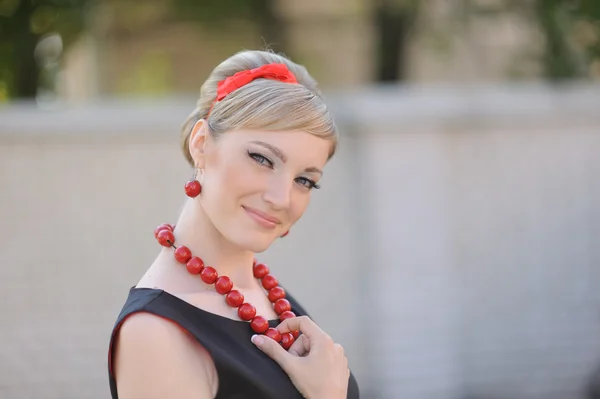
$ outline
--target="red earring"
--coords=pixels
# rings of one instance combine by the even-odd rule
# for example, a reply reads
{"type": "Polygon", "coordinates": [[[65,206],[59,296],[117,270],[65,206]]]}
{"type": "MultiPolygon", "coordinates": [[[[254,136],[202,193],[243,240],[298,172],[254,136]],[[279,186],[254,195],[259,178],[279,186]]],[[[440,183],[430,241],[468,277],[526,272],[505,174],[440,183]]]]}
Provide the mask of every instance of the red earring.
{"type": "Polygon", "coordinates": [[[185,186],[185,191],[186,195],[192,198],[196,197],[200,194],[202,190],[202,186],[198,180],[196,178],[198,169],[196,168],[194,172],[193,178],[186,183],[185,186]]]}
{"type": "Polygon", "coordinates": [[[289,230],[287,231],[282,235],[279,237],[281,238],[285,237],[289,234],[289,230]]]}

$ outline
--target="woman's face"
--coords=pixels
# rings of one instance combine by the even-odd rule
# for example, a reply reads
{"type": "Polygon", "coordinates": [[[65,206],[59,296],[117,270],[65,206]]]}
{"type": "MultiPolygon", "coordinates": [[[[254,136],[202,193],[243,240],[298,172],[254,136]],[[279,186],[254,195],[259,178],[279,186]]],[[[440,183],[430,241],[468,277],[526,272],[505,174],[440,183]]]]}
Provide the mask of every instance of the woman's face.
{"type": "MultiPolygon", "coordinates": [[[[243,248],[255,252],[261,252],[267,249],[275,239],[284,234],[302,215],[308,206],[312,191],[318,189],[323,169],[327,161],[331,147],[331,142],[302,131],[235,130],[220,135],[217,141],[196,130],[189,141],[192,156],[203,171],[201,201],[204,210],[216,228],[226,239],[243,248]]],[[[205,131],[206,125],[199,128],[205,131]]]]}

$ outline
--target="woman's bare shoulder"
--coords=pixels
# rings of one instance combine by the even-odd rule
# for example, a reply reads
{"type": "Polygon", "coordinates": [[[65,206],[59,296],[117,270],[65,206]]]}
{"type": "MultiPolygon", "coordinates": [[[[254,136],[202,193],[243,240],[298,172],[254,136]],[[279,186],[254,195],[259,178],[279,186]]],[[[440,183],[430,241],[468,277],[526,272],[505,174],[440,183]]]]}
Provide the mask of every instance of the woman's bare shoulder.
{"type": "Polygon", "coordinates": [[[132,397],[157,398],[173,397],[182,398],[214,398],[218,385],[216,370],[211,357],[204,347],[178,325],[166,319],[144,312],[131,314],[122,324],[115,342],[113,366],[119,397],[125,398],[132,397]]]}

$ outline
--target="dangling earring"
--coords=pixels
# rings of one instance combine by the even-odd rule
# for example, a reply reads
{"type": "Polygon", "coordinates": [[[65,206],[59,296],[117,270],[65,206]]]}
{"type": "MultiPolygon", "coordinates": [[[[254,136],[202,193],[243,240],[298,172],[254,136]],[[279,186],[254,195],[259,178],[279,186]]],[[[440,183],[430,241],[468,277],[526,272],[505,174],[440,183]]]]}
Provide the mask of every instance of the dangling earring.
{"type": "Polygon", "coordinates": [[[289,230],[287,231],[282,235],[281,234],[280,238],[284,238],[285,237],[289,234],[289,230]]]}
{"type": "Polygon", "coordinates": [[[202,186],[198,180],[196,179],[198,170],[198,168],[195,168],[193,177],[185,185],[185,191],[186,195],[192,198],[196,197],[200,194],[202,190],[202,186]]]}

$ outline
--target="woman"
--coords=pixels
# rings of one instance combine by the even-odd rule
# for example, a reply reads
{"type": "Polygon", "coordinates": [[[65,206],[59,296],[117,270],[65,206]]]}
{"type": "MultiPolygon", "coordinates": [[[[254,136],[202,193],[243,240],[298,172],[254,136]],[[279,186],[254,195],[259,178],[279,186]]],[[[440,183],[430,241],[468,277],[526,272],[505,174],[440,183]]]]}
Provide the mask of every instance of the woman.
{"type": "Polygon", "coordinates": [[[109,352],[109,380],[113,398],[290,398],[301,397],[323,399],[359,398],[358,387],[349,370],[343,350],[306,315],[306,311],[281,286],[265,265],[256,262],[253,254],[265,251],[275,239],[284,236],[306,210],[312,190],[318,189],[323,168],[335,151],[337,140],[336,127],[314,81],[303,67],[276,53],[244,50],[218,65],[203,85],[197,107],[182,127],[183,150],[188,161],[195,168],[194,177],[184,185],[188,199],[175,225],[162,224],[154,232],[162,250],[136,286],[132,288],[113,330],[109,352]]]}

